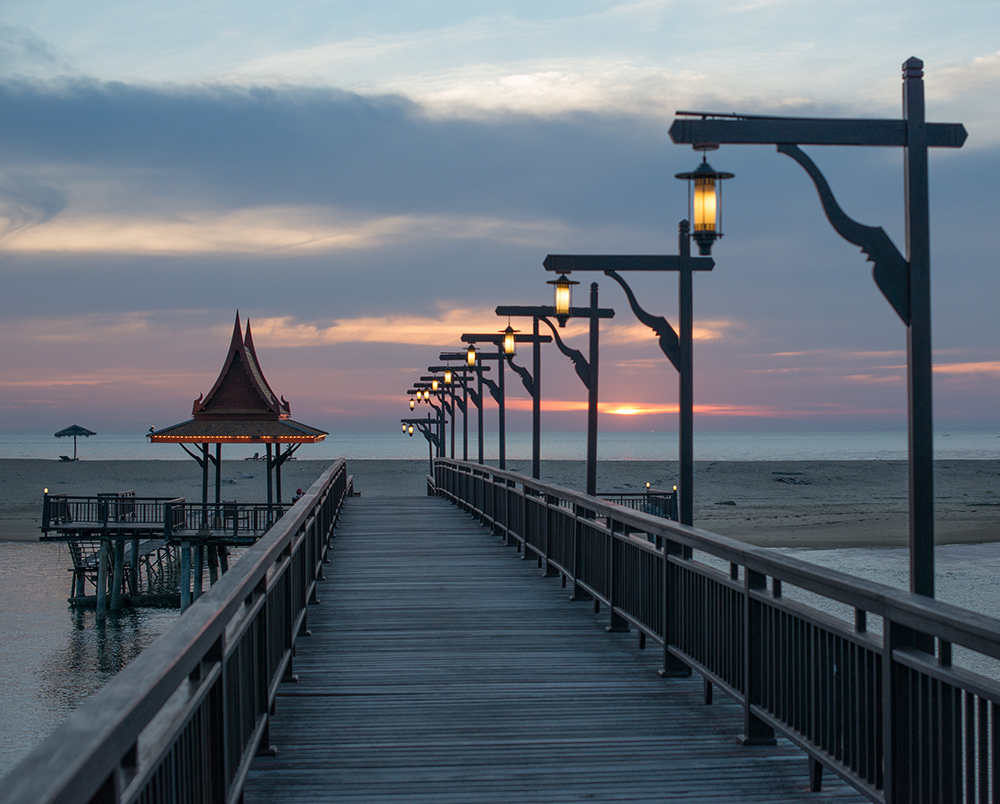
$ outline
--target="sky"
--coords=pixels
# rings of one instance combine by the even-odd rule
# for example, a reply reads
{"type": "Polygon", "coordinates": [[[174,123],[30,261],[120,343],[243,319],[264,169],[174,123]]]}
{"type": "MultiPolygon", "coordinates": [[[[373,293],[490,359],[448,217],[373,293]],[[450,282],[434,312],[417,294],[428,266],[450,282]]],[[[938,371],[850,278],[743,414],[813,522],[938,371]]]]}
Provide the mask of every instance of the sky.
{"type": "MultiPolygon", "coordinates": [[[[5,0],[0,24],[0,432],[46,432],[77,423],[99,431],[143,431],[188,419],[194,399],[212,387],[226,354],[235,313],[250,319],[262,368],[297,420],[334,432],[389,430],[408,414],[406,391],[444,351],[457,350],[462,333],[503,330],[495,306],[552,304],[543,261],[547,253],[676,254],[678,221],[687,216],[687,189],[673,174],[694,169],[701,156],[666,134],[677,110],[833,117],[901,117],[900,64],[912,55],[924,59],[928,120],[963,123],[970,134],[964,148],[932,150],[930,164],[935,421],[938,430],[1000,430],[1000,358],[997,177],[1000,166],[1000,6],[994,0],[838,2],[804,0],[501,2],[179,2],[5,0]]],[[[906,329],[875,286],[863,254],[832,231],[803,169],[769,146],[725,146],[709,155],[714,167],[736,174],[723,188],[723,237],[714,247],[715,270],[695,276],[695,423],[699,430],[890,430],[906,428],[906,329]]],[[[611,279],[578,273],[577,304],[597,278],[601,304],[617,312],[601,329],[601,430],[669,430],[676,427],[677,375],[611,279]]],[[[902,149],[807,147],[849,216],[885,231],[904,250],[902,149]]],[[[550,345],[542,357],[543,429],[572,430],[585,427],[586,392],[568,361],[550,345]]],[[[657,274],[630,279],[645,309],[677,325],[676,275],[657,274]]],[[[509,428],[530,429],[530,401],[508,374],[509,428]]],[[[574,321],[563,331],[568,343],[586,351],[586,326],[574,321]]]]}

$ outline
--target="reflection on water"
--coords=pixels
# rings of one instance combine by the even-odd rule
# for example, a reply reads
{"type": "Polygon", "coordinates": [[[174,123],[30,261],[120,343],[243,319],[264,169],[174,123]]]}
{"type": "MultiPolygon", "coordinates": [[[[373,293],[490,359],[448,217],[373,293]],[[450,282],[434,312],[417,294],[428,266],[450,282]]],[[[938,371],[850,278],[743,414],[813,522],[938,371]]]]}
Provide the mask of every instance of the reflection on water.
{"type": "Polygon", "coordinates": [[[97,623],[94,611],[73,611],[66,602],[70,592],[70,557],[64,544],[18,543],[0,542],[0,705],[4,714],[0,721],[0,776],[8,771],[74,709],[157,638],[179,616],[177,610],[143,609],[110,614],[104,624],[97,623]]]}

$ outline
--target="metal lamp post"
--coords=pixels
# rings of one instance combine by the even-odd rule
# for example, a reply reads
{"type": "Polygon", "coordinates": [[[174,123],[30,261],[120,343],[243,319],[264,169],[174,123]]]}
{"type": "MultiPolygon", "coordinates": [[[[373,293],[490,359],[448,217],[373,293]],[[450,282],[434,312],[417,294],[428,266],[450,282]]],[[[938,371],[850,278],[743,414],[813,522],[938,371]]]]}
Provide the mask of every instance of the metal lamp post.
{"type": "Polygon", "coordinates": [[[828,221],[843,238],[860,247],[873,264],[874,281],[907,328],[907,362],[909,477],[910,590],[933,598],[934,589],[933,443],[928,164],[928,149],[934,147],[959,148],[968,136],[962,124],[926,123],[922,61],[911,57],[902,66],[902,119],[849,119],[773,117],[680,111],[669,132],[674,143],[771,144],[800,164],[813,180],[828,221]],[[800,145],[833,145],[902,147],[904,155],[904,180],[906,257],[901,254],[881,227],[865,226],[848,217],[836,201],[823,174],[801,149],[800,145]]]}
{"type": "MultiPolygon", "coordinates": [[[[690,257],[690,234],[688,221],[680,221],[678,233],[679,255],[548,255],[543,263],[546,270],[562,274],[559,280],[554,280],[557,304],[562,293],[569,305],[568,282],[563,283],[566,274],[575,271],[600,271],[618,282],[625,292],[633,312],[640,321],[651,328],[658,337],[660,348],[679,374],[679,517],[682,524],[693,525],[693,271],[712,270],[715,262],[709,257],[690,257]],[[650,315],[640,306],[633,291],[619,273],[628,271],[655,272],[676,271],[679,276],[679,334],[664,317],[650,315]]],[[[705,218],[699,247],[710,251],[712,243],[719,235],[714,216],[710,222],[705,218]]],[[[709,205],[702,199],[702,210],[709,205]]],[[[725,179],[733,174],[719,174],[725,179]]]]}
{"type": "MultiPolygon", "coordinates": [[[[592,496],[596,495],[596,465],[597,461],[598,393],[599,321],[603,318],[612,318],[615,310],[598,308],[598,283],[592,283],[590,290],[590,305],[585,308],[575,308],[570,305],[569,294],[561,295],[560,286],[555,287],[557,306],[498,306],[495,311],[498,315],[512,317],[532,317],[537,321],[544,321],[551,329],[557,345],[561,352],[571,359],[578,375],[588,390],[588,411],[586,493],[592,496]],[[567,347],[560,338],[557,330],[548,317],[555,316],[562,327],[569,318],[582,317],[590,319],[589,360],[578,350],[567,347]]],[[[535,423],[533,435],[539,431],[535,423]]],[[[573,284],[567,280],[563,287],[573,284]]]]}
{"type": "MultiPolygon", "coordinates": [[[[497,346],[497,352],[491,353],[476,352],[478,362],[495,359],[498,364],[498,375],[496,383],[481,374],[488,368],[483,366],[479,375],[481,382],[479,389],[480,396],[482,392],[482,384],[486,384],[498,405],[499,451],[499,468],[506,469],[506,447],[505,378],[504,362],[510,363],[510,355],[505,352],[504,343],[508,336],[507,329],[499,333],[464,333],[461,337],[462,342],[470,344],[470,348],[480,343],[489,343],[497,346]]],[[[512,328],[508,327],[511,331],[512,339],[506,347],[516,349],[516,344],[531,342],[533,336],[517,334],[512,328]]],[[[482,442],[482,416],[480,416],[480,463],[483,463],[482,442]]]]}

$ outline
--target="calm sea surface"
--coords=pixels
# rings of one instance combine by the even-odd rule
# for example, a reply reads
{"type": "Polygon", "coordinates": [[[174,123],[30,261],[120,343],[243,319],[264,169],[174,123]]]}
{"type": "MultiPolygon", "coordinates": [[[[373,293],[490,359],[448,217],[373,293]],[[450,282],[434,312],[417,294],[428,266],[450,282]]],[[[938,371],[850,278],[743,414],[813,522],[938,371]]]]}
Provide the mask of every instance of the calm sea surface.
{"type": "MultiPolygon", "coordinates": [[[[63,545],[0,542],[0,705],[0,776],[7,771],[78,705],[161,634],[179,616],[172,610],[142,610],[109,617],[104,626],[97,626],[92,612],[78,613],[67,608],[70,560],[63,545]]],[[[906,436],[903,432],[829,433],[735,433],[696,433],[696,458],[703,460],[897,460],[906,458],[906,436]]],[[[995,616],[1000,615],[1000,590],[994,580],[1000,572],[1000,545],[976,545],[938,548],[938,597],[995,616]]],[[[396,433],[332,433],[323,444],[304,446],[299,454],[304,458],[424,459],[427,455],[426,441],[396,433]]],[[[806,559],[903,589],[908,586],[905,550],[834,550],[807,552],[806,559]]],[[[77,442],[80,458],[98,460],[129,459],[191,460],[178,447],[148,444],[141,434],[102,434],[77,442]]],[[[599,439],[601,460],[676,460],[676,433],[602,433],[599,439]]],[[[936,457],[952,459],[1000,459],[1000,433],[953,432],[936,434],[936,457]]],[[[0,435],[0,458],[53,458],[72,453],[72,443],[48,434],[0,435]]],[[[542,447],[544,459],[583,459],[586,437],[580,433],[544,433],[542,447]]],[[[510,433],[507,452],[512,459],[530,459],[530,433],[510,433]]],[[[496,457],[496,435],[485,438],[487,459],[496,457]]],[[[231,458],[253,455],[253,448],[232,449],[231,458]]],[[[474,436],[470,443],[470,455],[476,455],[474,436]]]]}
{"type": "MultiPolygon", "coordinates": [[[[695,459],[700,460],[897,460],[908,457],[905,431],[875,431],[865,432],[695,432],[695,459]]],[[[428,456],[427,442],[418,434],[410,438],[395,430],[388,432],[353,432],[331,433],[323,443],[303,446],[296,455],[304,459],[421,459],[428,456]]],[[[78,439],[77,450],[81,459],[104,460],[129,459],[190,460],[179,446],[172,444],[149,444],[142,433],[100,433],[93,437],[78,439]]],[[[605,432],[598,435],[598,458],[602,460],[677,460],[678,440],[676,432],[651,432],[605,432]]],[[[935,457],[947,459],[1000,459],[1000,432],[940,431],[935,436],[935,457]]],[[[47,434],[0,434],[0,458],[32,458],[57,459],[61,455],[72,455],[72,440],[47,434]]],[[[586,451],[586,435],[578,432],[542,432],[542,459],[584,460],[586,451]]],[[[507,437],[507,458],[525,460],[531,457],[531,432],[510,432],[507,437]]],[[[261,446],[225,446],[223,455],[233,458],[251,457],[261,446]]],[[[497,459],[498,441],[495,433],[484,436],[484,450],[487,461],[497,459]]],[[[470,432],[469,455],[474,458],[478,455],[474,430],[470,432]]],[[[456,454],[462,454],[462,432],[458,428],[456,454]]]]}

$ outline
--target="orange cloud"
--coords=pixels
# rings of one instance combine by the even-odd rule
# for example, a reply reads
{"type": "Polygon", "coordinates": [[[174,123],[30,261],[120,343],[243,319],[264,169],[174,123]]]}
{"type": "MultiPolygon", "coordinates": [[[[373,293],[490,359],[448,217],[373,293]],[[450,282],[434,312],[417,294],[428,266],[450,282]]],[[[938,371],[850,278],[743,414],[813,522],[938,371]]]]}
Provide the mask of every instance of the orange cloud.
{"type": "Polygon", "coordinates": [[[211,211],[143,218],[124,215],[79,214],[69,211],[39,225],[17,229],[0,238],[0,251],[47,253],[197,254],[222,253],[265,256],[328,253],[374,249],[393,243],[436,238],[513,242],[542,247],[570,229],[558,221],[504,219],[481,216],[437,215],[402,215],[363,219],[343,210],[324,206],[291,205],[287,206],[245,208],[221,214],[211,211]]]}
{"type": "Polygon", "coordinates": [[[934,366],[934,372],[940,374],[977,374],[1000,375],[1000,361],[982,361],[980,362],[973,362],[938,365],[934,366]]]}

